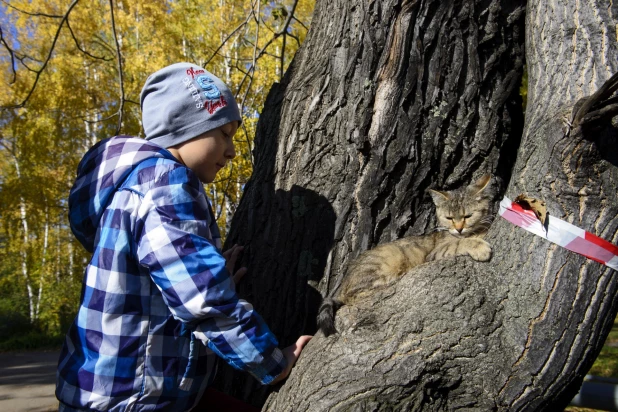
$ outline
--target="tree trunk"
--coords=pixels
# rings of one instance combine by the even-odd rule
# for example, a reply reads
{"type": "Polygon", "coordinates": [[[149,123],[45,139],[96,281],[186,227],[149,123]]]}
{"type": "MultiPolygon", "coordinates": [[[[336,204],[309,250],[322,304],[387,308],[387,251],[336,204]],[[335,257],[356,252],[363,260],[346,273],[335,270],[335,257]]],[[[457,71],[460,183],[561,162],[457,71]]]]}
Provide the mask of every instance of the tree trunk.
{"type": "MultiPolygon", "coordinates": [[[[598,111],[609,95],[596,96],[596,107],[584,103],[618,68],[615,32],[618,5],[607,6],[599,1],[536,2],[524,13],[524,1],[437,1],[368,2],[341,0],[317,3],[310,33],[281,84],[271,90],[258,126],[255,171],[234,218],[228,242],[247,245],[244,259],[251,271],[240,291],[262,314],[285,347],[303,333],[315,333],[314,318],[320,295],[335,289],[347,262],[369,247],[407,235],[423,233],[433,227],[433,209],[426,188],[456,188],[487,172],[494,173],[499,191],[513,198],[522,191],[545,200],[551,216],[559,217],[615,243],[618,232],[618,202],[616,195],[618,156],[615,130],[603,115],[612,113],[612,105],[598,111]],[[529,85],[525,130],[518,92],[523,64],[525,18],[529,85]],[[574,124],[573,106],[582,107],[574,124]]],[[[528,233],[498,217],[487,238],[495,250],[490,263],[479,263],[464,257],[422,265],[356,307],[344,307],[336,314],[339,333],[325,339],[320,333],[308,344],[288,381],[269,397],[264,409],[276,411],[361,410],[555,410],[568,404],[600,349],[615,316],[616,272],[528,233]]],[[[259,406],[267,393],[248,378],[226,370],[218,376],[218,387],[259,406]]]]}
{"type": "Polygon", "coordinates": [[[45,212],[45,218],[43,240],[43,245],[41,261],[41,266],[39,276],[37,299],[36,304],[35,315],[35,319],[39,320],[40,312],[40,306],[42,297],[43,289],[43,285],[44,275],[47,271],[47,255],[49,235],[49,227],[50,223],[49,218],[49,207],[47,203],[47,200],[44,196],[45,212]]]}
{"type": "MultiPolygon", "coordinates": [[[[21,271],[23,276],[27,291],[29,307],[29,319],[32,324],[36,319],[34,305],[34,294],[30,279],[28,264],[29,259],[28,254],[30,239],[30,234],[28,226],[27,212],[26,203],[24,197],[20,193],[20,219],[23,232],[23,243],[21,251],[20,249],[21,265],[21,271]]],[[[18,181],[22,180],[19,160],[15,152],[9,151],[14,164],[18,181]]],[[[14,145],[11,150],[15,150],[14,145]]]]}

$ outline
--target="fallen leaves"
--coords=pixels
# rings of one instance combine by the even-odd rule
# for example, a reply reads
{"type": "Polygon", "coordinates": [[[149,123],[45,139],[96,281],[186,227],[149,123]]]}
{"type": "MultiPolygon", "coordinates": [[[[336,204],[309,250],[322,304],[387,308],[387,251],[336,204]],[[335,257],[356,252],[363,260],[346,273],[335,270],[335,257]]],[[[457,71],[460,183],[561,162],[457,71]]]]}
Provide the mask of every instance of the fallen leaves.
{"type": "Polygon", "coordinates": [[[545,227],[545,223],[547,216],[547,210],[545,202],[542,200],[531,197],[524,194],[520,194],[513,200],[523,208],[528,210],[532,210],[540,221],[545,227]]]}

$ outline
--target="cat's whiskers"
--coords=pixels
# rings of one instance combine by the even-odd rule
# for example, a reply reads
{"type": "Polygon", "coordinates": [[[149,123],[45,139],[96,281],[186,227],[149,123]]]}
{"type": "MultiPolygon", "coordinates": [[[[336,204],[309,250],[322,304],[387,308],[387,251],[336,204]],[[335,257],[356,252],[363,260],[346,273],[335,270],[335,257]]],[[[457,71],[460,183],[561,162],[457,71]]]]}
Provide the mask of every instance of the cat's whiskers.
{"type": "Polygon", "coordinates": [[[487,216],[484,216],[470,228],[466,234],[469,236],[475,235],[486,232],[489,228],[491,225],[493,221],[493,217],[489,215],[485,215],[487,216]]]}

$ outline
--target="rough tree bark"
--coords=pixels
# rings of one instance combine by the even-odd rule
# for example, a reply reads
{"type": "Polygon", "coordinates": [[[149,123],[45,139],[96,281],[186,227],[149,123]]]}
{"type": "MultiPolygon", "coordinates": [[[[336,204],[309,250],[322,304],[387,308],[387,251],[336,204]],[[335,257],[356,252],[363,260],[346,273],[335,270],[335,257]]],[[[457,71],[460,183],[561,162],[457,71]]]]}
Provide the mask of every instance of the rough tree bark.
{"type": "MultiPolygon", "coordinates": [[[[344,264],[368,247],[406,235],[423,233],[434,225],[427,187],[450,188],[465,184],[486,171],[494,173],[499,193],[512,198],[523,191],[546,200],[550,215],[560,217],[615,243],[618,235],[618,136],[609,119],[616,111],[615,86],[590,98],[618,69],[616,33],[618,5],[601,0],[529,2],[504,0],[462,1],[382,1],[318,1],[310,33],[281,84],[271,90],[258,127],[255,170],[233,222],[228,241],[247,245],[244,262],[252,270],[240,291],[265,318],[285,346],[300,334],[315,332],[314,318],[319,296],[336,288],[344,264]],[[525,129],[517,92],[523,68],[524,20],[529,80],[525,129]]],[[[336,316],[340,333],[326,338],[318,334],[309,344],[287,382],[270,396],[263,409],[277,411],[362,410],[554,410],[567,405],[598,353],[616,314],[616,272],[527,233],[498,218],[487,235],[495,254],[488,264],[460,258],[422,265],[357,307],[343,307],[336,316]]],[[[260,406],[269,389],[259,389],[250,379],[227,370],[219,375],[218,387],[260,406]]]]}

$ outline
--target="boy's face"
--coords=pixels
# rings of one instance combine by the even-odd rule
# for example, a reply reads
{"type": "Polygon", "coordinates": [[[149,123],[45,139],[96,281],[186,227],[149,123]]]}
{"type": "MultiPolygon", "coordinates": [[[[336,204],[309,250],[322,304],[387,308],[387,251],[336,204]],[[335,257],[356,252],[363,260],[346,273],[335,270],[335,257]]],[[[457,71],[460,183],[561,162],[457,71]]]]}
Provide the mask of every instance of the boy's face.
{"type": "Polygon", "coordinates": [[[179,145],[168,148],[176,158],[193,171],[203,183],[210,183],[214,181],[217,173],[225,166],[228,161],[234,158],[236,154],[233,141],[233,137],[238,129],[238,122],[233,121],[203,134],[179,145]]]}

